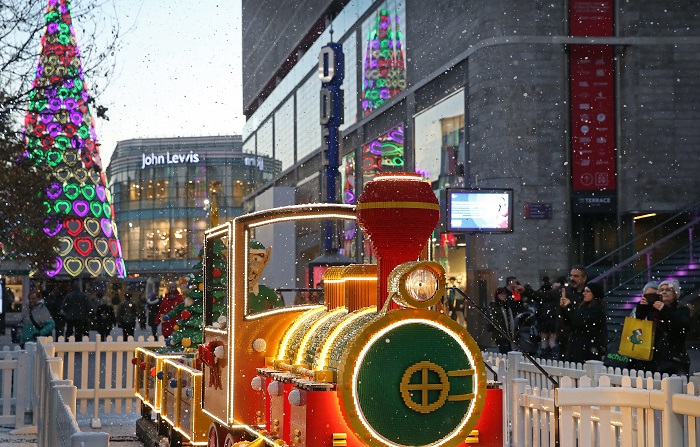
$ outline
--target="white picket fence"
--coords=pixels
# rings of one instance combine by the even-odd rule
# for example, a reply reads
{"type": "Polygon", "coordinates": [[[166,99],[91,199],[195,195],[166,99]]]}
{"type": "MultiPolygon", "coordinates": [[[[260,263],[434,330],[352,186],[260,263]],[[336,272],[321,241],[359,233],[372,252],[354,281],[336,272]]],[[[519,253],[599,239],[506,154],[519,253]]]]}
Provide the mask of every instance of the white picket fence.
{"type": "Polygon", "coordinates": [[[22,427],[25,422],[25,412],[31,409],[31,393],[27,391],[31,381],[26,373],[32,365],[30,353],[17,347],[13,350],[6,346],[0,352],[0,425],[18,427],[22,427]],[[16,374],[16,371],[24,371],[26,374],[16,374]]]}
{"type": "MultiPolygon", "coordinates": [[[[119,413],[138,414],[140,409],[133,390],[134,371],[131,362],[136,347],[158,348],[164,345],[164,339],[155,340],[151,337],[125,341],[120,336],[115,340],[108,336],[107,341],[89,341],[87,337],[77,343],[72,336],[68,341],[61,338],[55,343],[51,337],[40,337],[36,343],[28,343],[25,351],[16,351],[19,359],[22,353],[26,358],[23,362],[17,361],[3,373],[0,397],[12,395],[13,402],[22,402],[18,409],[15,403],[14,422],[15,429],[10,433],[21,434],[37,433],[38,447],[61,445],[69,446],[100,447],[109,445],[109,434],[102,432],[81,432],[76,419],[77,414],[86,413],[91,406],[93,411],[91,427],[97,429],[101,428],[100,414],[119,413]],[[7,384],[22,380],[26,378],[23,388],[31,390],[25,397],[6,392],[7,384]],[[25,411],[31,411],[32,424],[24,426],[25,411]]],[[[0,420],[6,414],[2,406],[0,420]]]]}
{"type": "Polygon", "coordinates": [[[164,339],[156,340],[151,337],[134,340],[130,336],[128,341],[122,341],[122,336],[113,341],[110,336],[103,343],[99,338],[95,341],[90,341],[86,338],[79,342],[74,341],[72,336],[67,342],[61,337],[58,342],[52,342],[48,339],[41,342],[50,356],[63,359],[62,378],[69,380],[77,387],[77,411],[83,414],[87,413],[88,407],[92,407],[93,413],[91,424],[92,428],[100,428],[101,424],[99,416],[100,412],[107,414],[114,413],[135,413],[140,411],[134,392],[134,372],[132,362],[135,347],[156,348],[164,346],[164,339]]]}
{"type": "MultiPolygon", "coordinates": [[[[642,372],[605,368],[602,363],[591,361],[581,365],[542,360],[544,369],[558,381],[559,387],[554,391],[552,385],[536,367],[516,352],[505,355],[483,352],[485,361],[496,373],[495,379],[502,383],[504,391],[504,446],[555,446],[554,408],[559,410],[559,434],[561,446],[680,447],[700,447],[700,432],[698,425],[700,414],[700,373],[689,378],[665,377],[642,372]]],[[[101,432],[80,432],[75,416],[92,409],[91,427],[101,428],[100,415],[115,413],[139,414],[140,409],[133,393],[133,371],[131,361],[135,347],[163,347],[163,340],[143,339],[124,341],[118,340],[76,342],[72,340],[55,342],[49,337],[27,344],[26,350],[0,350],[0,424],[15,426],[15,433],[38,433],[38,447],[58,445],[77,445],[101,447],[109,444],[109,434],[101,432]],[[25,426],[25,412],[31,412],[32,423],[25,426]]]]}
{"type": "Polygon", "coordinates": [[[63,360],[52,356],[44,348],[40,340],[38,346],[32,343],[27,345],[29,350],[34,350],[36,354],[35,368],[33,376],[35,384],[34,388],[33,417],[36,424],[13,432],[20,434],[37,432],[37,443],[38,447],[81,445],[87,447],[107,447],[109,443],[109,434],[102,432],[81,432],[75,417],[77,389],[70,380],[61,380],[63,365],[63,360]]]}
{"type": "Polygon", "coordinates": [[[523,446],[554,446],[555,435],[554,412],[559,409],[559,437],[561,446],[679,447],[700,447],[700,432],[697,418],[700,418],[700,373],[690,377],[669,377],[642,371],[631,371],[607,368],[601,362],[591,361],[581,364],[542,360],[541,365],[560,385],[555,391],[552,383],[531,363],[525,360],[521,353],[513,352],[506,355],[483,352],[485,361],[497,374],[496,380],[502,383],[504,390],[504,445],[523,446]]]}

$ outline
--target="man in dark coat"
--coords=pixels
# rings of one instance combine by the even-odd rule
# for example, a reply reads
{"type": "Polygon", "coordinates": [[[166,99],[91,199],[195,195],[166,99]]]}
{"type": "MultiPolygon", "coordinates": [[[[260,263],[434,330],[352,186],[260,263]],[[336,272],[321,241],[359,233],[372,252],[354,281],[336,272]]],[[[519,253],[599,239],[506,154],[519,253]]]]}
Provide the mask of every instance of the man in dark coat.
{"type": "Polygon", "coordinates": [[[83,336],[88,336],[91,323],[90,319],[92,311],[92,304],[87,296],[82,292],[79,281],[75,281],[72,286],[72,291],[65,297],[61,306],[61,313],[64,317],[66,322],[66,338],[75,335],[75,341],[82,341],[83,336]]]}
{"type": "Polygon", "coordinates": [[[636,318],[656,321],[652,360],[648,361],[635,360],[635,366],[639,369],[655,372],[682,375],[688,375],[690,362],[685,346],[686,336],[691,326],[690,311],[688,307],[679,303],[680,287],[677,280],[662,281],[657,290],[659,298],[650,302],[648,296],[643,296],[636,308],[636,318]]]}
{"type": "MultiPolygon", "coordinates": [[[[583,292],[584,288],[588,280],[588,275],[583,265],[575,265],[570,269],[569,282],[564,287],[543,292],[535,291],[531,289],[525,290],[525,295],[530,299],[536,302],[541,303],[556,301],[561,305],[561,299],[569,299],[571,308],[576,308],[584,301],[583,292]]],[[[567,349],[568,340],[570,336],[572,329],[569,322],[564,320],[560,313],[557,319],[556,325],[558,352],[552,352],[553,358],[562,358],[567,349]]]]}
{"type": "Polygon", "coordinates": [[[495,326],[490,326],[489,329],[492,334],[492,338],[497,345],[500,353],[508,353],[511,349],[511,340],[515,338],[515,314],[513,302],[508,299],[508,289],[501,287],[496,290],[494,294],[494,300],[489,305],[489,315],[496,326],[502,330],[500,332],[495,326]]]}
{"type": "Polygon", "coordinates": [[[568,341],[567,350],[563,352],[564,361],[582,363],[588,360],[602,360],[606,350],[607,340],[606,318],[604,308],[604,293],[602,285],[595,283],[587,283],[583,289],[584,299],[578,306],[574,306],[569,298],[560,298],[560,313],[562,320],[571,330],[568,341]]]}

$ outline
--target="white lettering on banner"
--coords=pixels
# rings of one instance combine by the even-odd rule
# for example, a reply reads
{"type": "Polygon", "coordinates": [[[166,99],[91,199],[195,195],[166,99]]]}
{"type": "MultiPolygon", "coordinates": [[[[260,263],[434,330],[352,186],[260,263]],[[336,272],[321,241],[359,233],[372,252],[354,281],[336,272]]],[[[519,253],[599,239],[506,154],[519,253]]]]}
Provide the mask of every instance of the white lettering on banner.
{"type": "Polygon", "coordinates": [[[607,197],[603,197],[601,198],[580,198],[579,201],[580,203],[597,204],[611,204],[612,202],[611,198],[607,197]]]}
{"type": "Polygon", "coordinates": [[[199,154],[192,151],[186,154],[175,154],[171,155],[168,150],[165,155],[157,155],[153,153],[149,155],[142,153],[142,169],[148,166],[153,166],[165,164],[199,163],[200,159],[199,154]]]}
{"type": "Polygon", "coordinates": [[[257,166],[257,168],[261,171],[265,170],[264,169],[264,159],[261,157],[245,157],[244,160],[244,165],[247,166],[257,166]]]}

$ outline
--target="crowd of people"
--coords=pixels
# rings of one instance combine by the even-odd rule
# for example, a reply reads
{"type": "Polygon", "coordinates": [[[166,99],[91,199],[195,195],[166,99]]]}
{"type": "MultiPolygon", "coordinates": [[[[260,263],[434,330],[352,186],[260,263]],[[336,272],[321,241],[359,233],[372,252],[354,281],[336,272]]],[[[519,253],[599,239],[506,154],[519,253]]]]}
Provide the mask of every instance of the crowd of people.
{"type": "MultiPolygon", "coordinates": [[[[678,281],[648,282],[641,291],[642,296],[632,313],[633,317],[653,321],[656,329],[653,341],[653,354],[650,360],[623,359],[616,353],[621,339],[608,340],[605,295],[602,285],[590,281],[584,266],[573,266],[568,277],[560,277],[550,283],[548,276],[543,278],[539,289],[521,285],[516,276],[507,276],[504,286],[496,289],[488,310],[491,322],[489,329],[500,353],[506,353],[516,348],[513,341],[531,354],[546,358],[575,362],[591,360],[615,361],[612,365],[641,370],[680,375],[689,373],[690,361],[684,344],[691,325],[690,311],[687,306],[679,304],[680,288],[678,281]]],[[[175,321],[162,318],[184,300],[175,282],[168,283],[167,294],[161,297],[153,292],[141,294],[135,298],[131,292],[117,293],[115,289],[110,297],[99,291],[90,296],[83,291],[77,280],[66,288],[56,287],[44,298],[39,290],[32,290],[29,295],[29,308],[23,319],[22,343],[36,340],[37,336],[72,337],[79,341],[91,331],[96,331],[103,342],[116,326],[121,328],[124,339],[133,337],[137,323],[143,329],[150,327],[152,336],[157,336],[159,326],[163,336],[169,337],[175,329],[175,321]]],[[[449,304],[457,300],[451,297],[449,304]]]]}
{"type": "MultiPolygon", "coordinates": [[[[588,360],[601,360],[607,364],[610,357],[619,362],[620,355],[607,356],[608,352],[617,354],[620,338],[608,340],[607,320],[604,289],[601,284],[590,281],[584,266],[573,266],[568,277],[559,277],[551,284],[548,277],[543,277],[541,287],[536,290],[529,286],[522,286],[515,276],[506,277],[504,286],[496,289],[493,300],[489,303],[490,331],[494,342],[502,354],[516,349],[513,341],[530,354],[545,358],[574,362],[584,362],[588,360]]],[[[659,283],[651,282],[644,286],[641,297],[632,316],[653,321],[656,329],[653,341],[653,352],[651,360],[623,359],[624,363],[611,365],[663,373],[685,375],[689,373],[690,362],[685,343],[691,324],[689,307],[679,304],[680,288],[678,281],[670,280],[659,283]]]]}
{"type": "Polygon", "coordinates": [[[163,336],[168,337],[174,330],[175,321],[162,321],[162,317],[184,300],[175,282],[168,283],[168,292],[162,297],[152,291],[148,297],[145,292],[136,294],[130,291],[123,291],[116,287],[108,295],[103,291],[88,293],[83,290],[79,280],[66,284],[60,284],[47,293],[37,289],[32,289],[28,296],[29,307],[23,318],[22,327],[21,345],[30,341],[35,341],[37,336],[69,337],[73,336],[77,340],[81,340],[92,331],[96,332],[103,342],[110,335],[115,327],[120,328],[123,338],[133,337],[137,326],[144,330],[150,327],[150,332],[154,337],[158,336],[159,328],[163,336]]]}

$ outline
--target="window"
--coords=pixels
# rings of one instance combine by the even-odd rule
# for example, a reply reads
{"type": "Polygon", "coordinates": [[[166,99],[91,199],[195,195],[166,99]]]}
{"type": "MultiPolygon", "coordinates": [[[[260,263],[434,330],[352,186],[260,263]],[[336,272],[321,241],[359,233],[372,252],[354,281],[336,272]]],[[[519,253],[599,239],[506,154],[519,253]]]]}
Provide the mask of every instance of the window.
{"type": "Polygon", "coordinates": [[[272,120],[270,117],[259,129],[257,132],[257,155],[262,156],[273,157],[273,125],[272,120]]]}
{"type": "Polygon", "coordinates": [[[295,162],[294,151],[294,98],[290,97],[276,112],[274,121],[275,131],[275,158],[281,162],[281,169],[285,170],[292,166],[295,162]]]}
{"type": "Polygon", "coordinates": [[[433,183],[433,188],[437,189],[449,186],[454,183],[454,176],[463,175],[461,164],[465,162],[464,119],[464,90],[460,90],[437,104],[415,116],[414,121],[415,171],[433,183]]]}
{"type": "Polygon", "coordinates": [[[344,92],[343,124],[340,126],[340,130],[344,130],[357,122],[357,74],[358,66],[356,58],[357,39],[356,34],[352,33],[342,44],[345,62],[345,70],[342,88],[344,92]]]}
{"type": "Polygon", "coordinates": [[[296,94],[297,124],[297,162],[320,147],[321,141],[320,108],[319,109],[321,82],[314,71],[311,77],[299,88],[296,94]]]}

